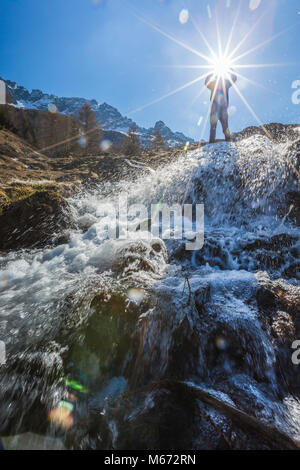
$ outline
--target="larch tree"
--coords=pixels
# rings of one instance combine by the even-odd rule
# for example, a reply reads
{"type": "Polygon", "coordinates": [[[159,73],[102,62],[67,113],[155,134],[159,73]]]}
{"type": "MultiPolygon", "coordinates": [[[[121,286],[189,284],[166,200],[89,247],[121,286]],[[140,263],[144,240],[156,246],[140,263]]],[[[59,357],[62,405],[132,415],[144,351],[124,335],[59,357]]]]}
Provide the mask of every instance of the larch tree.
{"type": "Polygon", "coordinates": [[[163,137],[162,136],[160,131],[156,128],[153,135],[151,146],[154,150],[165,150],[166,148],[165,142],[163,137]]]}
{"type": "Polygon", "coordinates": [[[85,136],[87,144],[86,147],[86,153],[99,153],[99,146],[103,138],[103,132],[97,120],[95,112],[89,103],[84,103],[78,112],[78,119],[82,127],[84,138],[85,136]]]}
{"type": "Polygon", "coordinates": [[[137,130],[137,127],[134,123],[130,128],[128,132],[128,134],[125,138],[123,142],[122,150],[125,155],[138,155],[141,151],[141,145],[139,137],[137,130]]]}

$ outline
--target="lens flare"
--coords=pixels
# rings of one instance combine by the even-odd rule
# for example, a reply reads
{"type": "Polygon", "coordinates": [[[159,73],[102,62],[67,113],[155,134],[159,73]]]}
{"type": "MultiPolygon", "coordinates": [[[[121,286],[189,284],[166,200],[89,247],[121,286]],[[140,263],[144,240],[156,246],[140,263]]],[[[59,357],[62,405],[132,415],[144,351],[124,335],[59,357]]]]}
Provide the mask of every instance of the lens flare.
{"type": "Polygon", "coordinates": [[[49,112],[54,114],[55,113],[57,112],[57,108],[55,104],[49,103],[48,106],[48,110],[49,112]]]}
{"type": "Polygon", "coordinates": [[[112,142],[110,140],[106,139],[104,139],[100,144],[100,149],[105,152],[109,151],[112,146],[112,142]]]}
{"type": "Polygon", "coordinates": [[[261,0],[250,0],[249,4],[249,8],[252,10],[254,10],[258,8],[260,6],[261,0]]]}
{"type": "Polygon", "coordinates": [[[215,341],[217,349],[220,351],[226,351],[228,347],[227,341],[226,338],[220,335],[221,336],[217,336],[215,341]]]}
{"type": "Polygon", "coordinates": [[[179,20],[181,24],[186,24],[188,22],[189,18],[189,11],[186,9],[182,9],[179,15],[179,20]]]}
{"type": "Polygon", "coordinates": [[[58,406],[58,407],[52,409],[50,413],[49,414],[49,421],[57,426],[68,430],[69,429],[73,426],[74,421],[71,412],[66,408],[62,406],[58,406]]]}
{"type": "Polygon", "coordinates": [[[79,145],[83,148],[85,148],[87,145],[87,138],[85,136],[81,136],[78,140],[79,145]]]}
{"type": "Polygon", "coordinates": [[[209,19],[212,19],[212,13],[210,5],[207,5],[207,11],[209,19]]]}
{"type": "Polygon", "coordinates": [[[232,115],[236,114],[237,110],[236,106],[233,105],[229,107],[228,112],[229,116],[234,116],[232,115]]]}
{"type": "Polygon", "coordinates": [[[202,117],[204,116],[200,116],[199,120],[198,121],[197,126],[199,126],[200,127],[202,123],[204,118],[202,117]]]}

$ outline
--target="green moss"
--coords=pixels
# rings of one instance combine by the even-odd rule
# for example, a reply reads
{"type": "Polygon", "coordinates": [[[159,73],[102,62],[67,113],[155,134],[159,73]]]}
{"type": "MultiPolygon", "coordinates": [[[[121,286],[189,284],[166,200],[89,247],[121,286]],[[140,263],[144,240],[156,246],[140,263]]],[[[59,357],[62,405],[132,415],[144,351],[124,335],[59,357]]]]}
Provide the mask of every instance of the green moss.
{"type": "Polygon", "coordinates": [[[7,205],[10,201],[8,196],[7,195],[4,191],[0,189],[0,215],[2,215],[3,209],[3,207],[7,205]]]}
{"type": "Polygon", "coordinates": [[[7,198],[7,194],[1,189],[0,190],[0,199],[5,198],[7,198]]]}
{"type": "Polygon", "coordinates": [[[4,207],[21,200],[27,199],[37,193],[43,193],[41,192],[51,191],[52,199],[61,202],[64,198],[60,193],[56,191],[56,185],[50,185],[46,183],[34,185],[33,186],[27,185],[17,185],[11,186],[2,191],[0,188],[0,216],[2,215],[4,207]]]}
{"type": "Polygon", "coordinates": [[[27,186],[17,187],[19,186],[9,189],[7,192],[10,198],[10,203],[15,202],[19,200],[24,199],[30,196],[36,192],[33,187],[29,186],[27,186]]]}

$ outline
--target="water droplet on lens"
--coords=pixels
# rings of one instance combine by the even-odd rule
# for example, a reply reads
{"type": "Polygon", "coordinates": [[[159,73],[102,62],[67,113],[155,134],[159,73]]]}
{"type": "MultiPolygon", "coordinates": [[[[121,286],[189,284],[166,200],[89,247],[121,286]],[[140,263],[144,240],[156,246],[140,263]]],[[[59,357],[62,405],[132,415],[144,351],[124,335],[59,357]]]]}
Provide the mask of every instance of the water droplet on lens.
{"type": "Polygon", "coordinates": [[[215,341],[216,343],[216,347],[221,351],[226,351],[227,349],[227,341],[225,337],[221,336],[217,336],[215,341]]]}

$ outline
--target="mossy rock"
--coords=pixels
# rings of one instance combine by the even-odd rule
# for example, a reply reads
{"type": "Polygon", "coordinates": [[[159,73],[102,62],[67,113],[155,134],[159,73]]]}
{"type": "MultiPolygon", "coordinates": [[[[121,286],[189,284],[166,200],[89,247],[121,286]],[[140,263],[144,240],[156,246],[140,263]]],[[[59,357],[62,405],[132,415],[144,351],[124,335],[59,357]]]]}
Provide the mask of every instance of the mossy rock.
{"type": "Polygon", "coordinates": [[[56,188],[45,184],[38,184],[32,185],[19,183],[15,183],[7,186],[0,190],[0,208],[3,209],[13,203],[27,198],[38,192],[49,190],[56,190],[56,188]]]}
{"type": "Polygon", "coordinates": [[[17,194],[12,194],[11,199],[17,198],[16,201],[4,206],[0,218],[0,249],[5,250],[36,247],[40,247],[52,242],[56,235],[60,235],[72,224],[69,210],[69,206],[66,200],[57,192],[50,190],[45,190],[37,191],[36,188],[26,187],[26,191],[23,186],[17,194]]]}
{"type": "Polygon", "coordinates": [[[9,198],[5,192],[6,191],[4,191],[0,189],[0,216],[2,215],[3,207],[5,207],[9,202],[9,198]]]}

